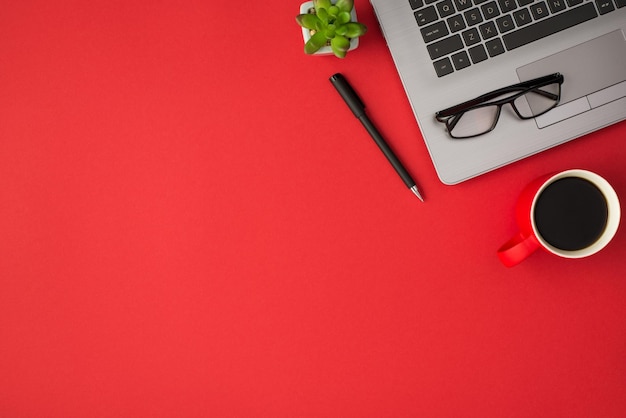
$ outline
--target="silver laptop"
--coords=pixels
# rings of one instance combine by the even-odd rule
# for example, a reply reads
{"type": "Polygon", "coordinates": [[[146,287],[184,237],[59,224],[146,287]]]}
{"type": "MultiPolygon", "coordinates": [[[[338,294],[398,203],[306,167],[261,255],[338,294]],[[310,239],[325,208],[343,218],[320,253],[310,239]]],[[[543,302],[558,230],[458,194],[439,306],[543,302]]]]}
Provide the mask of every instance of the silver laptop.
{"type": "Polygon", "coordinates": [[[626,118],[626,0],[370,0],[372,4],[440,180],[446,184],[455,184],[568,141],[626,118]],[[543,115],[529,120],[520,120],[508,105],[503,106],[497,126],[487,134],[465,139],[451,139],[444,125],[435,119],[436,112],[461,103],[493,90],[554,73],[561,73],[564,77],[559,105],[543,115]]]}

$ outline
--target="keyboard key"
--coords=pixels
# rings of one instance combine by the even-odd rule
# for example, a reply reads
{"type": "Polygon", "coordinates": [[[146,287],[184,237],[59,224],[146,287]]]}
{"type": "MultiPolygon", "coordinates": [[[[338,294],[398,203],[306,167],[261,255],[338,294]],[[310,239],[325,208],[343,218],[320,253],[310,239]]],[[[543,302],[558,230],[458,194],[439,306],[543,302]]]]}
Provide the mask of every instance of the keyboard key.
{"type": "Polygon", "coordinates": [[[436,59],[457,51],[463,48],[463,43],[461,39],[460,35],[457,34],[452,36],[435,42],[427,46],[427,49],[432,60],[436,59]]]}
{"type": "Polygon", "coordinates": [[[499,5],[502,12],[505,13],[509,12],[516,9],[517,5],[516,6],[515,0],[498,0],[499,5]]]}
{"type": "Polygon", "coordinates": [[[540,21],[517,30],[506,34],[502,37],[507,49],[510,50],[517,48],[542,38],[574,26],[578,24],[594,18],[598,16],[592,3],[587,3],[576,8],[570,9],[562,13],[540,21]]]}
{"type": "Polygon", "coordinates": [[[496,19],[496,22],[498,29],[500,33],[505,33],[515,29],[515,26],[512,18],[511,15],[506,15],[496,19]]]}
{"type": "Polygon", "coordinates": [[[437,20],[438,16],[436,10],[434,6],[430,6],[423,9],[416,11],[414,14],[417,22],[420,27],[433,22],[437,20]]]}
{"type": "Polygon", "coordinates": [[[496,38],[489,41],[485,44],[487,51],[490,57],[493,57],[501,54],[505,52],[504,46],[499,38],[496,38]]]}
{"type": "Polygon", "coordinates": [[[423,0],[409,0],[410,5],[413,10],[416,10],[422,7],[423,7],[423,0]]]}
{"type": "Polygon", "coordinates": [[[596,3],[598,11],[600,15],[603,15],[612,11],[616,9],[615,8],[612,3],[611,0],[596,0],[596,3]]]}
{"type": "Polygon", "coordinates": [[[477,28],[472,28],[462,33],[463,39],[464,41],[466,46],[470,46],[475,44],[481,41],[477,28]]]}
{"type": "Polygon", "coordinates": [[[475,64],[485,60],[488,58],[487,54],[483,45],[476,45],[468,50],[470,56],[473,63],[475,64]]]}
{"type": "Polygon", "coordinates": [[[522,7],[530,4],[533,3],[534,0],[518,0],[518,3],[520,7],[522,7]]]}
{"type": "Polygon", "coordinates": [[[531,23],[532,19],[529,10],[526,8],[515,11],[513,14],[513,17],[518,27],[524,26],[525,25],[531,23]]]}
{"type": "Polygon", "coordinates": [[[426,43],[434,41],[448,35],[449,34],[448,29],[444,21],[440,21],[431,25],[421,28],[422,37],[426,43]]]}
{"type": "Polygon", "coordinates": [[[483,39],[487,40],[497,35],[497,31],[494,23],[492,22],[487,22],[479,26],[479,29],[481,33],[483,39]]]}
{"type": "Polygon", "coordinates": [[[457,53],[452,55],[451,58],[454,67],[457,71],[467,67],[471,64],[468,56],[466,52],[465,51],[461,51],[457,53]]]}
{"type": "Polygon", "coordinates": [[[583,3],[584,0],[566,0],[566,2],[569,7],[573,7],[583,3]]]}
{"type": "Polygon", "coordinates": [[[481,6],[481,8],[484,18],[487,20],[491,19],[499,15],[500,13],[495,1],[491,1],[491,2],[485,4],[481,6]]]}
{"type": "Polygon", "coordinates": [[[467,9],[471,7],[473,5],[472,4],[471,0],[454,0],[454,2],[456,6],[457,11],[462,11],[467,9]]]}
{"type": "Polygon", "coordinates": [[[438,77],[442,77],[451,73],[454,71],[451,63],[449,58],[446,57],[433,63],[436,73],[438,77]]]}
{"type": "Polygon", "coordinates": [[[483,21],[482,16],[478,8],[474,8],[474,9],[469,10],[464,13],[464,16],[468,25],[468,26],[472,26],[476,24],[480,23],[483,21]]]}
{"type": "MultiPolygon", "coordinates": [[[[553,14],[561,11],[565,9],[566,7],[565,0],[548,0],[548,6],[550,10],[553,14]]],[[[611,1],[609,0],[604,0],[607,1],[611,1]]]]}
{"type": "Polygon", "coordinates": [[[452,0],[444,0],[436,4],[436,6],[438,11],[441,18],[444,18],[451,15],[455,12],[452,0]]]}
{"type": "Polygon", "coordinates": [[[615,0],[617,8],[619,8],[626,7],[626,0],[615,0]]]}
{"type": "Polygon", "coordinates": [[[538,20],[547,16],[548,16],[548,10],[546,5],[544,1],[539,2],[541,3],[534,4],[530,7],[531,13],[535,20],[538,20]]]}
{"type": "Polygon", "coordinates": [[[447,19],[447,22],[451,32],[453,33],[466,28],[465,22],[462,16],[462,15],[459,14],[454,16],[447,19]]]}

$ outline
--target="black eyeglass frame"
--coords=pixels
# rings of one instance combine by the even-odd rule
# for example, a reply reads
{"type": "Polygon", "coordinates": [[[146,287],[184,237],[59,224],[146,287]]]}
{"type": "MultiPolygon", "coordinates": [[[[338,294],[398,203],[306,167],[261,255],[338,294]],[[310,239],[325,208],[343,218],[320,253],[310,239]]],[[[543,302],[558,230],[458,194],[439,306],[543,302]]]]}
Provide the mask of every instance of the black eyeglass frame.
{"type": "Polygon", "coordinates": [[[524,120],[531,119],[544,114],[551,110],[559,104],[561,95],[561,89],[564,79],[563,75],[559,73],[552,74],[498,89],[482,95],[470,100],[435,113],[436,120],[445,124],[449,135],[453,138],[458,139],[465,139],[480,136],[492,131],[498,122],[502,107],[506,104],[509,103],[518,117],[524,120]],[[460,119],[453,116],[459,116],[468,111],[489,106],[497,106],[497,113],[494,118],[494,122],[490,128],[484,132],[469,136],[454,136],[451,131],[460,119]],[[552,93],[541,90],[535,92],[556,101],[554,105],[543,111],[533,116],[523,116],[513,102],[518,98],[529,92],[554,83],[558,83],[559,89],[556,95],[552,93]],[[489,101],[504,94],[518,92],[518,93],[496,101],[489,101]]]}

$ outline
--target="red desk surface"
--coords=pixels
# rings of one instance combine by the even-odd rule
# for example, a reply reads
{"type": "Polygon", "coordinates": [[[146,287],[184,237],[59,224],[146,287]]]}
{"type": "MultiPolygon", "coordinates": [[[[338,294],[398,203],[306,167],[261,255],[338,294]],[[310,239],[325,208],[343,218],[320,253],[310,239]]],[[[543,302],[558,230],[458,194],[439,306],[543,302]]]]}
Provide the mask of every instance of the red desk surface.
{"type": "Polygon", "coordinates": [[[472,417],[624,417],[626,411],[626,227],[602,253],[587,259],[568,262],[539,252],[512,270],[500,265],[495,250],[516,231],[512,215],[516,197],[527,182],[546,172],[576,167],[592,169],[609,179],[626,204],[626,126],[624,122],[454,187],[439,183],[368,1],[357,0],[358,14],[371,31],[345,60],[304,56],[296,22],[298,2],[210,2],[68,1],[4,2],[0,19],[0,417],[472,417]],[[369,106],[369,112],[425,193],[427,203],[421,204],[406,188],[327,81],[334,72],[344,72],[369,106]]]}

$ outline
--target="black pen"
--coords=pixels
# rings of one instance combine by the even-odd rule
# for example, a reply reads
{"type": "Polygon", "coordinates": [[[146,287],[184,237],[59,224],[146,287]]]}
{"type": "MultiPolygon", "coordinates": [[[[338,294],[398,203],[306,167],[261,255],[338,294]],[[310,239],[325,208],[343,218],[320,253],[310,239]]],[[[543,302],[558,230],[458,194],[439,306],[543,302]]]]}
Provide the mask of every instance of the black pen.
{"type": "Polygon", "coordinates": [[[342,74],[338,73],[330,77],[330,81],[339,93],[353,113],[361,122],[367,131],[407,186],[421,201],[424,201],[414,181],[379,132],[366,115],[364,104],[342,74]]]}

